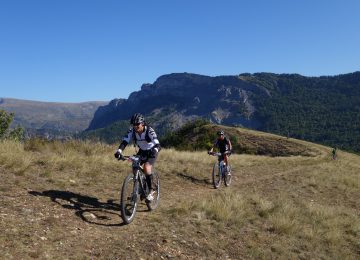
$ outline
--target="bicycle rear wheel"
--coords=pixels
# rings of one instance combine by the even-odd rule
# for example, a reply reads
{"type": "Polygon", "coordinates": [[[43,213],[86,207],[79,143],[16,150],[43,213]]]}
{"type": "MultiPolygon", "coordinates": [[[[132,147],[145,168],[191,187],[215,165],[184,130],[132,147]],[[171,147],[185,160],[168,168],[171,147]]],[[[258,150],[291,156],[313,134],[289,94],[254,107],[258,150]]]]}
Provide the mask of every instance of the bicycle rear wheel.
{"type": "Polygon", "coordinates": [[[221,183],[221,175],[220,168],[218,164],[219,163],[214,163],[213,169],[212,172],[213,185],[215,189],[219,188],[221,183]]]}
{"type": "Polygon", "coordinates": [[[159,176],[157,173],[153,173],[152,180],[152,188],[154,192],[154,199],[151,201],[146,201],[146,204],[148,208],[150,211],[156,209],[158,206],[160,198],[160,181],[159,176]]]}
{"type": "Polygon", "coordinates": [[[231,167],[230,165],[226,166],[228,167],[228,171],[226,172],[225,173],[224,178],[224,182],[225,186],[228,186],[226,187],[230,186],[232,178],[231,167]]]}
{"type": "Polygon", "coordinates": [[[134,174],[129,174],[125,179],[122,187],[120,204],[121,212],[121,216],[123,220],[126,224],[128,224],[132,222],[135,216],[138,203],[138,181],[134,179],[134,174]]]}

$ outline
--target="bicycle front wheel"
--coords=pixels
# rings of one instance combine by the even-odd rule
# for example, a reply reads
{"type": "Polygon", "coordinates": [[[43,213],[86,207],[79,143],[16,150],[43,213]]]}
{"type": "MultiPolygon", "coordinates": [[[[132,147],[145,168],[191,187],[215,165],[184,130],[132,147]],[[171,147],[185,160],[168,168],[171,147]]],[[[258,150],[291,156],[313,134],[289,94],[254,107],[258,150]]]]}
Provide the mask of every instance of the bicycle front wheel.
{"type": "Polygon", "coordinates": [[[126,224],[128,224],[132,222],[135,216],[138,203],[138,180],[134,180],[134,174],[129,174],[125,179],[122,187],[120,204],[121,212],[121,216],[123,220],[126,224]]]}
{"type": "Polygon", "coordinates": [[[228,167],[228,171],[226,172],[225,173],[224,178],[224,182],[225,186],[228,186],[226,187],[230,186],[232,178],[231,166],[230,165],[226,166],[228,167]]]}
{"type": "Polygon", "coordinates": [[[157,173],[153,173],[152,180],[152,188],[154,192],[153,197],[154,195],[154,199],[151,201],[146,201],[146,204],[148,208],[150,211],[156,209],[158,206],[160,198],[160,181],[159,176],[157,173]]]}
{"type": "Polygon", "coordinates": [[[219,163],[215,163],[213,167],[212,173],[213,185],[215,189],[219,188],[221,183],[221,175],[220,168],[218,164],[219,163]]]}

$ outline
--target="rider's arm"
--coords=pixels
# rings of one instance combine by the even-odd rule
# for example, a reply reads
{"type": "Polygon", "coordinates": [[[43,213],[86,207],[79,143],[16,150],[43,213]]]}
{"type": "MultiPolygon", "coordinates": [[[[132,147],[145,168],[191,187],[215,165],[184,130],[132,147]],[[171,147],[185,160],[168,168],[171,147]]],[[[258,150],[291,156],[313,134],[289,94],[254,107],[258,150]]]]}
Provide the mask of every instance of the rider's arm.
{"type": "Polygon", "coordinates": [[[149,136],[151,140],[154,144],[153,148],[151,149],[155,149],[156,152],[159,152],[161,148],[160,143],[155,132],[153,128],[149,127],[149,136]]]}
{"type": "Polygon", "coordinates": [[[219,141],[216,140],[213,145],[209,152],[213,152],[214,148],[217,146],[217,142],[219,141]]]}
{"type": "Polygon", "coordinates": [[[232,145],[230,140],[228,140],[229,146],[229,150],[232,151],[232,145]]]}
{"type": "Polygon", "coordinates": [[[120,143],[119,148],[122,152],[125,148],[130,142],[132,140],[133,130],[134,129],[130,128],[127,133],[123,138],[121,144],[120,143]]]}

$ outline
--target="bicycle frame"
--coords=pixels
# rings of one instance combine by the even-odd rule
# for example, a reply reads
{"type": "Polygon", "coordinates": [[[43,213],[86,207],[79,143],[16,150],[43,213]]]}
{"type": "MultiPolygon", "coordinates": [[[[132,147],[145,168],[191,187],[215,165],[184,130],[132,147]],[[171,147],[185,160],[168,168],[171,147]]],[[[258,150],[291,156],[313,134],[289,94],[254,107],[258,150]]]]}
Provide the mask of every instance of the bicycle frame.
{"type": "Polygon", "coordinates": [[[224,160],[222,160],[219,158],[218,166],[220,170],[222,176],[224,176],[225,163],[224,160]]]}
{"type": "Polygon", "coordinates": [[[120,204],[121,216],[125,223],[128,224],[132,222],[135,216],[138,203],[138,197],[140,194],[140,200],[144,199],[147,206],[150,211],[155,209],[158,205],[160,197],[160,186],[159,177],[157,173],[153,173],[153,180],[155,177],[155,186],[153,186],[153,190],[155,188],[156,195],[153,200],[147,200],[146,197],[149,191],[143,166],[142,165],[142,158],[137,155],[132,156],[123,156],[118,160],[128,161],[132,162],[132,173],[126,176],[122,186],[120,204]]]}
{"type": "Polygon", "coordinates": [[[136,190],[136,196],[139,194],[143,194],[145,197],[146,193],[146,181],[144,182],[145,179],[145,175],[143,167],[141,162],[141,158],[137,156],[123,156],[124,160],[127,160],[132,162],[132,166],[134,177],[134,179],[136,190]],[[135,184],[140,183],[140,185],[135,184]],[[139,190],[139,186],[140,186],[140,188],[139,190]]]}
{"type": "Polygon", "coordinates": [[[214,153],[213,155],[218,157],[218,164],[219,172],[220,172],[222,177],[224,176],[224,172],[225,164],[224,159],[222,159],[222,154],[220,153],[214,153]]]}
{"type": "Polygon", "coordinates": [[[213,179],[213,184],[216,189],[220,187],[221,181],[224,180],[225,186],[229,186],[231,182],[231,177],[230,173],[226,174],[226,168],[224,168],[229,166],[230,165],[225,165],[225,162],[222,155],[224,154],[220,153],[209,152],[209,155],[216,156],[218,157],[218,163],[215,163],[213,169],[212,175],[213,179]],[[217,170],[219,178],[216,177],[215,167],[219,168],[217,170]]]}

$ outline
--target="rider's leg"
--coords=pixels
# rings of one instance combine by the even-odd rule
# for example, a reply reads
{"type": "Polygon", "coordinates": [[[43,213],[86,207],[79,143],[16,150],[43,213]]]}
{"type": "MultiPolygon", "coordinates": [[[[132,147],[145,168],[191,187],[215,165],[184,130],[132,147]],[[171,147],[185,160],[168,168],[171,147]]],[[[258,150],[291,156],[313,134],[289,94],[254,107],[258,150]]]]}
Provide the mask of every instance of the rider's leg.
{"type": "Polygon", "coordinates": [[[151,193],[152,188],[153,190],[152,184],[152,180],[153,176],[152,173],[153,167],[155,163],[157,158],[157,154],[156,153],[155,157],[149,157],[144,165],[144,172],[146,177],[146,181],[150,192],[151,193]]]}
{"type": "Polygon", "coordinates": [[[227,167],[228,165],[228,155],[226,154],[224,154],[224,161],[226,165],[227,167]]]}
{"type": "Polygon", "coordinates": [[[144,165],[144,171],[146,178],[146,180],[149,190],[153,189],[152,188],[152,165],[148,162],[147,161],[144,165]]]}

